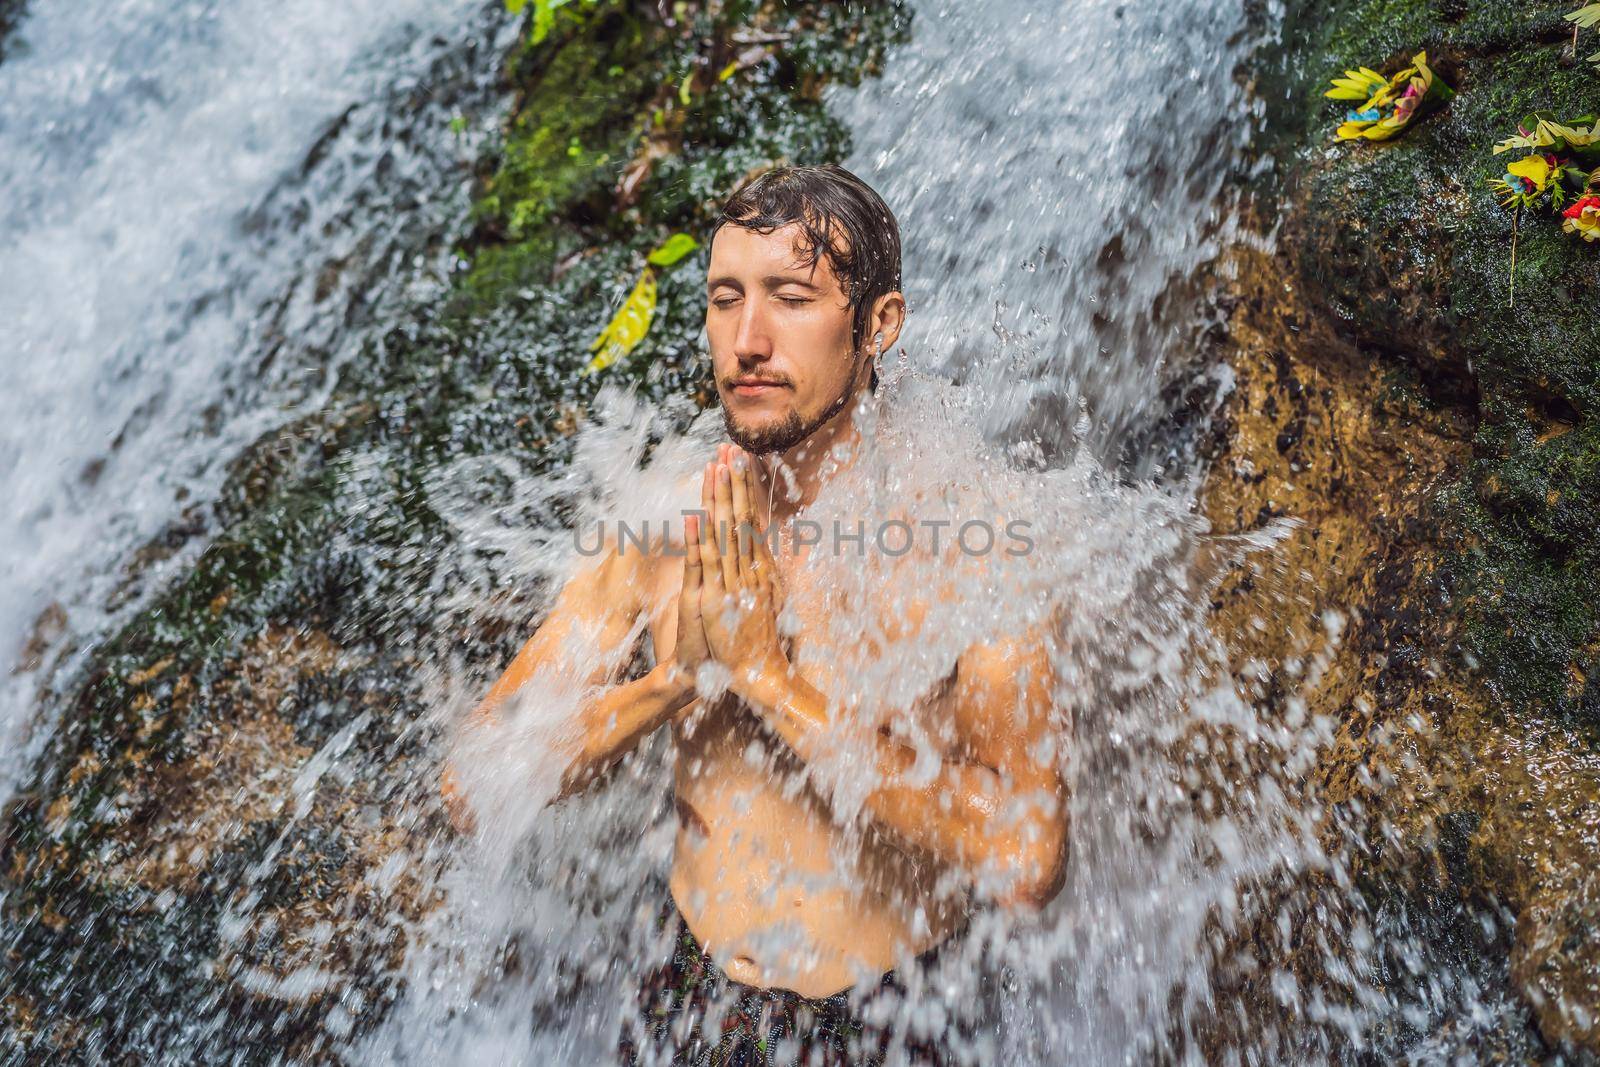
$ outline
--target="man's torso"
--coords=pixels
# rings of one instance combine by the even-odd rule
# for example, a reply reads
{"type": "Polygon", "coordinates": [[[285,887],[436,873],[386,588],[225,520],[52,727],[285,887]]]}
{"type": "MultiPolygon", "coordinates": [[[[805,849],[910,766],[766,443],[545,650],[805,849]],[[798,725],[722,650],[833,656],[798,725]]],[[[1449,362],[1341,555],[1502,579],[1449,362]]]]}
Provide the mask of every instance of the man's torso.
{"type": "MultiPolygon", "coordinates": [[[[837,826],[825,801],[803,780],[804,768],[747,706],[728,694],[710,708],[690,708],[674,728],[675,796],[679,826],[670,886],[692,934],[716,954],[728,976],[747,985],[789,988],[806,996],[825,996],[894,968],[897,953],[916,954],[945,939],[961,923],[960,909],[936,900],[935,881],[942,872],[928,856],[910,853],[875,832],[837,826]]],[[[824,693],[838,692],[826,665],[844,658],[828,642],[838,628],[824,625],[824,600],[802,584],[820,579],[793,554],[775,553],[789,602],[801,623],[790,658],[806,662],[806,678],[824,693]]],[[[652,606],[649,627],[658,663],[674,652],[682,557],[656,557],[650,576],[652,606]]],[[[918,713],[937,718],[943,686],[936,685],[918,713]]],[[[896,630],[900,620],[875,619],[881,629],[896,630]]],[[[861,609],[835,602],[828,609],[861,609]]]]}

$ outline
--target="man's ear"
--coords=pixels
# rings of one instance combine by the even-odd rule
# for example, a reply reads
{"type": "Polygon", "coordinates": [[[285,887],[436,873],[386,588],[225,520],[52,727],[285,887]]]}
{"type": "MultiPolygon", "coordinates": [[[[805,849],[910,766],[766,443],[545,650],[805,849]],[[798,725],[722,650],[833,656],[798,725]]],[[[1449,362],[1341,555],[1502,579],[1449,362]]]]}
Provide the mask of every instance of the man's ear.
{"type": "Polygon", "coordinates": [[[874,335],[881,333],[883,337],[882,350],[887,353],[897,341],[905,320],[906,306],[903,294],[898,291],[893,291],[877,298],[868,317],[863,346],[867,355],[871,355],[875,346],[874,335]]]}

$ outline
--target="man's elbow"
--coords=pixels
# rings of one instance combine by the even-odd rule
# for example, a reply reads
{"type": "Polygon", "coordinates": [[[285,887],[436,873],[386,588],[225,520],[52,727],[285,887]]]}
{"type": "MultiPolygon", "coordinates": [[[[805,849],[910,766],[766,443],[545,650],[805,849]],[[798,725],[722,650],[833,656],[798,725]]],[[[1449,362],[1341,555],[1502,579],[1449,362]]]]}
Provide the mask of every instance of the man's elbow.
{"type": "Polygon", "coordinates": [[[453,827],[462,835],[471,835],[475,830],[475,820],[469,804],[456,776],[453,764],[447,761],[442,770],[440,777],[440,792],[447,815],[453,827]]]}
{"type": "Polygon", "coordinates": [[[1010,877],[1007,886],[997,899],[997,903],[1006,910],[1038,912],[1048,905],[1059,893],[1065,881],[1068,846],[1064,829],[1052,828],[1035,834],[1030,839],[1018,845],[1012,853],[1010,877]]]}

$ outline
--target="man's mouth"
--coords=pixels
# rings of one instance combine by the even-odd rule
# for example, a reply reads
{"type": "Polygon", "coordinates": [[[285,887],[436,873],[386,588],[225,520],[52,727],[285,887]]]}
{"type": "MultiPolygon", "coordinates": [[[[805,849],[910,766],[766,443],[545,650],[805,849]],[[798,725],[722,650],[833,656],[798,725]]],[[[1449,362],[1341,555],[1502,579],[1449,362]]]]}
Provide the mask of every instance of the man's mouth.
{"type": "Polygon", "coordinates": [[[730,386],[736,395],[745,396],[759,396],[776,389],[784,387],[784,383],[777,381],[752,378],[738,378],[730,381],[730,386]]]}

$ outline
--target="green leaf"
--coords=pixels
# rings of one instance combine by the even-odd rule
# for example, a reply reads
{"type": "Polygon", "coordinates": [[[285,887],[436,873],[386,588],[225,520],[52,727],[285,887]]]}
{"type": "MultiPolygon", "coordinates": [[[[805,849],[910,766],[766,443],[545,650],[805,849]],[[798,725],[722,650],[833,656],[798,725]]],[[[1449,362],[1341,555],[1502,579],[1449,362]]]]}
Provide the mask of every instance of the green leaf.
{"type": "Polygon", "coordinates": [[[1567,14],[1564,18],[1575,23],[1581,28],[1590,28],[1600,22],[1600,3],[1592,3],[1567,14]]]}
{"type": "Polygon", "coordinates": [[[665,267],[675,264],[685,256],[699,247],[698,242],[690,235],[683,233],[675,233],[648,255],[647,260],[650,264],[665,267]]]}
{"type": "Polygon", "coordinates": [[[520,13],[526,4],[526,0],[505,0],[506,10],[514,15],[520,13]]]}
{"type": "Polygon", "coordinates": [[[553,5],[551,0],[535,0],[534,19],[532,35],[532,43],[537,44],[546,39],[553,24],[553,5]]]}

